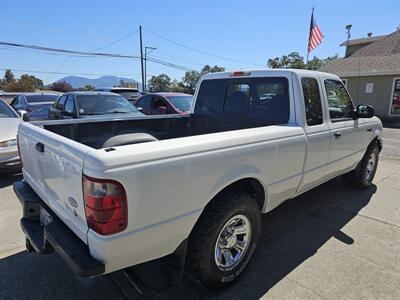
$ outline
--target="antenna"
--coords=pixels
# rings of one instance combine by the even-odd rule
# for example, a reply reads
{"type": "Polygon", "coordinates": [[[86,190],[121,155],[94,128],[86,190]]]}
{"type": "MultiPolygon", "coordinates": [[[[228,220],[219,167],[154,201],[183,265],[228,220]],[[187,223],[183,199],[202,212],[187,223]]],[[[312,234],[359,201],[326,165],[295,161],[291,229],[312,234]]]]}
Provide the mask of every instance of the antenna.
{"type": "Polygon", "coordinates": [[[347,26],[345,27],[347,31],[347,45],[351,37],[351,31],[350,33],[352,26],[352,24],[347,24],[349,25],[345,25],[347,26]]]}

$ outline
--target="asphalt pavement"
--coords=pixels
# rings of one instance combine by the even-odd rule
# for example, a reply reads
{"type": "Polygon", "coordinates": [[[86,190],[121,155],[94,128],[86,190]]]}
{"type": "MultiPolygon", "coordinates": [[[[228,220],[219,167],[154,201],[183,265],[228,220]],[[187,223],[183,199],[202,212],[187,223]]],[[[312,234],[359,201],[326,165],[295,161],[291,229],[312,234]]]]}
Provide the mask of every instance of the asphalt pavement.
{"type": "Polygon", "coordinates": [[[252,262],[237,283],[222,292],[209,292],[200,288],[185,277],[181,287],[172,286],[163,276],[158,262],[147,263],[113,275],[87,279],[76,277],[57,254],[49,255],[29,254],[25,252],[25,240],[19,226],[21,211],[19,203],[12,190],[12,183],[22,177],[18,175],[0,175],[0,299],[123,299],[156,298],[169,299],[206,298],[225,299],[229,298],[266,299],[400,299],[400,129],[384,129],[384,145],[373,187],[364,191],[352,189],[340,177],[285,203],[263,217],[263,228],[261,240],[252,262]],[[126,274],[137,283],[145,294],[141,295],[127,283],[126,274]]]}

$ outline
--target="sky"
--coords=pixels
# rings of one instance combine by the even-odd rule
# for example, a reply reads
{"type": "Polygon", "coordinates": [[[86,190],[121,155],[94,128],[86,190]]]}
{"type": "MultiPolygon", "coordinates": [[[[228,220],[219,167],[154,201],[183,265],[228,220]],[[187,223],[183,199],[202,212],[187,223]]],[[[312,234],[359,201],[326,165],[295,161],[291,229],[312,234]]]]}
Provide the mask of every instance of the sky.
{"type": "MultiPolygon", "coordinates": [[[[311,1],[213,0],[138,1],[118,0],[111,1],[89,0],[0,0],[0,41],[36,45],[82,51],[94,51],[138,56],[140,52],[138,27],[143,25],[143,45],[158,48],[149,55],[154,58],[183,66],[189,69],[200,70],[205,64],[222,66],[230,70],[243,69],[259,69],[266,65],[267,59],[297,51],[305,58],[309,32],[311,9],[315,7],[314,17],[324,36],[322,44],[311,52],[310,56],[326,57],[338,53],[343,56],[345,48],[339,46],[346,38],[346,24],[352,24],[351,38],[366,37],[368,32],[372,32],[373,36],[391,33],[400,25],[400,1],[311,1]]],[[[24,73],[32,74],[42,79],[47,84],[67,75],[75,75],[94,78],[104,75],[122,76],[140,81],[140,59],[92,57],[81,57],[0,46],[0,77],[8,67],[18,76],[24,73]]],[[[174,79],[181,79],[185,72],[148,61],[147,71],[149,76],[165,73],[174,79]]]]}

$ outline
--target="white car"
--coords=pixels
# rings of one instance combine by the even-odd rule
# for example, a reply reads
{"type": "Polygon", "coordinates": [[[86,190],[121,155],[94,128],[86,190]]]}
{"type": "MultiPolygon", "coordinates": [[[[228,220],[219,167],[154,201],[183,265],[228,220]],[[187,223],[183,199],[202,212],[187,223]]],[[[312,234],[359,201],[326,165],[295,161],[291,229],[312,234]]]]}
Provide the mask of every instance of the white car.
{"type": "Polygon", "coordinates": [[[21,165],[17,148],[17,142],[16,138],[18,129],[21,119],[17,113],[4,101],[0,99],[0,171],[11,171],[20,169],[21,165]]]}
{"type": "Polygon", "coordinates": [[[297,196],[339,175],[343,175],[358,188],[369,188],[374,177],[382,144],[382,125],[371,106],[363,105],[354,106],[341,80],[336,75],[304,70],[259,70],[215,73],[203,76],[196,90],[191,114],[134,118],[46,121],[34,124],[22,123],[18,133],[24,180],[15,184],[14,189],[23,206],[22,228],[27,236],[27,248],[44,254],[55,249],[79,276],[92,276],[104,274],[172,254],[181,258],[179,265],[184,266],[193,279],[210,288],[222,288],[239,276],[250,261],[261,233],[261,213],[267,213],[286,200],[297,196]]]}

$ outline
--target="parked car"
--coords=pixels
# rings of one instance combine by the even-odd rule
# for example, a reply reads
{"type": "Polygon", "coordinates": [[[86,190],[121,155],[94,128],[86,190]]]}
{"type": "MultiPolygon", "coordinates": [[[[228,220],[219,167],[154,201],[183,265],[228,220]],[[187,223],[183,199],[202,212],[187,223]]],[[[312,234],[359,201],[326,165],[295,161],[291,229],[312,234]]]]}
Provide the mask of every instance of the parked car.
{"type": "Polygon", "coordinates": [[[186,114],[190,111],[193,101],[193,96],[188,94],[180,93],[151,93],[144,95],[137,100],[135,104],[138,109],[143,113],[147,115],[174,114],[186,114]]]}
{"type": "Polygon", "coordinates": [[[17,96],[12,100],[11,105],[17,113],[21,115],[22,112],[26,112],[28,116],[30,121],[42,120],[47,119],[48,115],[48,111],[51,105],[57,100],[60,95],[59,94],[43,93],[25,93],[17,96]]]}
{"type": "Polygon", "coordinates": [[[307,70],[259,70],[215,73],[203,76],[198,85],[190,115],[148,116],[143,118],[68,122],[62,124],[46,121],[37,124],[21,123],[18,133],[24,180],[14,184],[14,189],[23,206],[22,228],[27,238],[27,248],[44,254],[56,250],[76,273],[84,277],[104,274],[172,254],[177,266],[186,267],[187,274],[204,286],[212,288],[223,288],[242,274],[254,254],[262,228],[261,213],[267,213],[285,201],[301,194],[337,176],[347,174],[344,178],[358,188],[370,188],[376,171],[382,143],[382,123],[374,114],[373,107],[361,104],[355,107],[339,76],[307,70]],[[327,96],[331,91],[337,96],[332,104],[327,96]],[[338,105],[346,108],[339,117],[337,109],[338,105]],[[335,115],[329,115],[331,105],[335,106],[335,115]]]}
{"type": "Polygon", "coordinates": [[[101,116],[114,116],[123,114],[127,116],[143,116],[134,105],[133,105],[122,96],[114,93],[104,92],[70,92],[62,95],[50,108],[48,112],[48,119],[68,119],[89,118],[101,116]]]}
{"type": "Polygon", "coordinates": [[[137,88],[129,88],[117,87],[114,87],[110,88],[97,88],[92,91],[99,91],[110,92],[119,94],[131,102],[135,102],[142,94],[137,88]]]}
{"type": "Polygon", "coordinates": [[[20,169],[21,165],[17,148],[17,142],[16,138],[18,129],[21,119],[15,111],[4,101],[0,99],[0,172],[7,171],[12,171],[20,169]]]}

